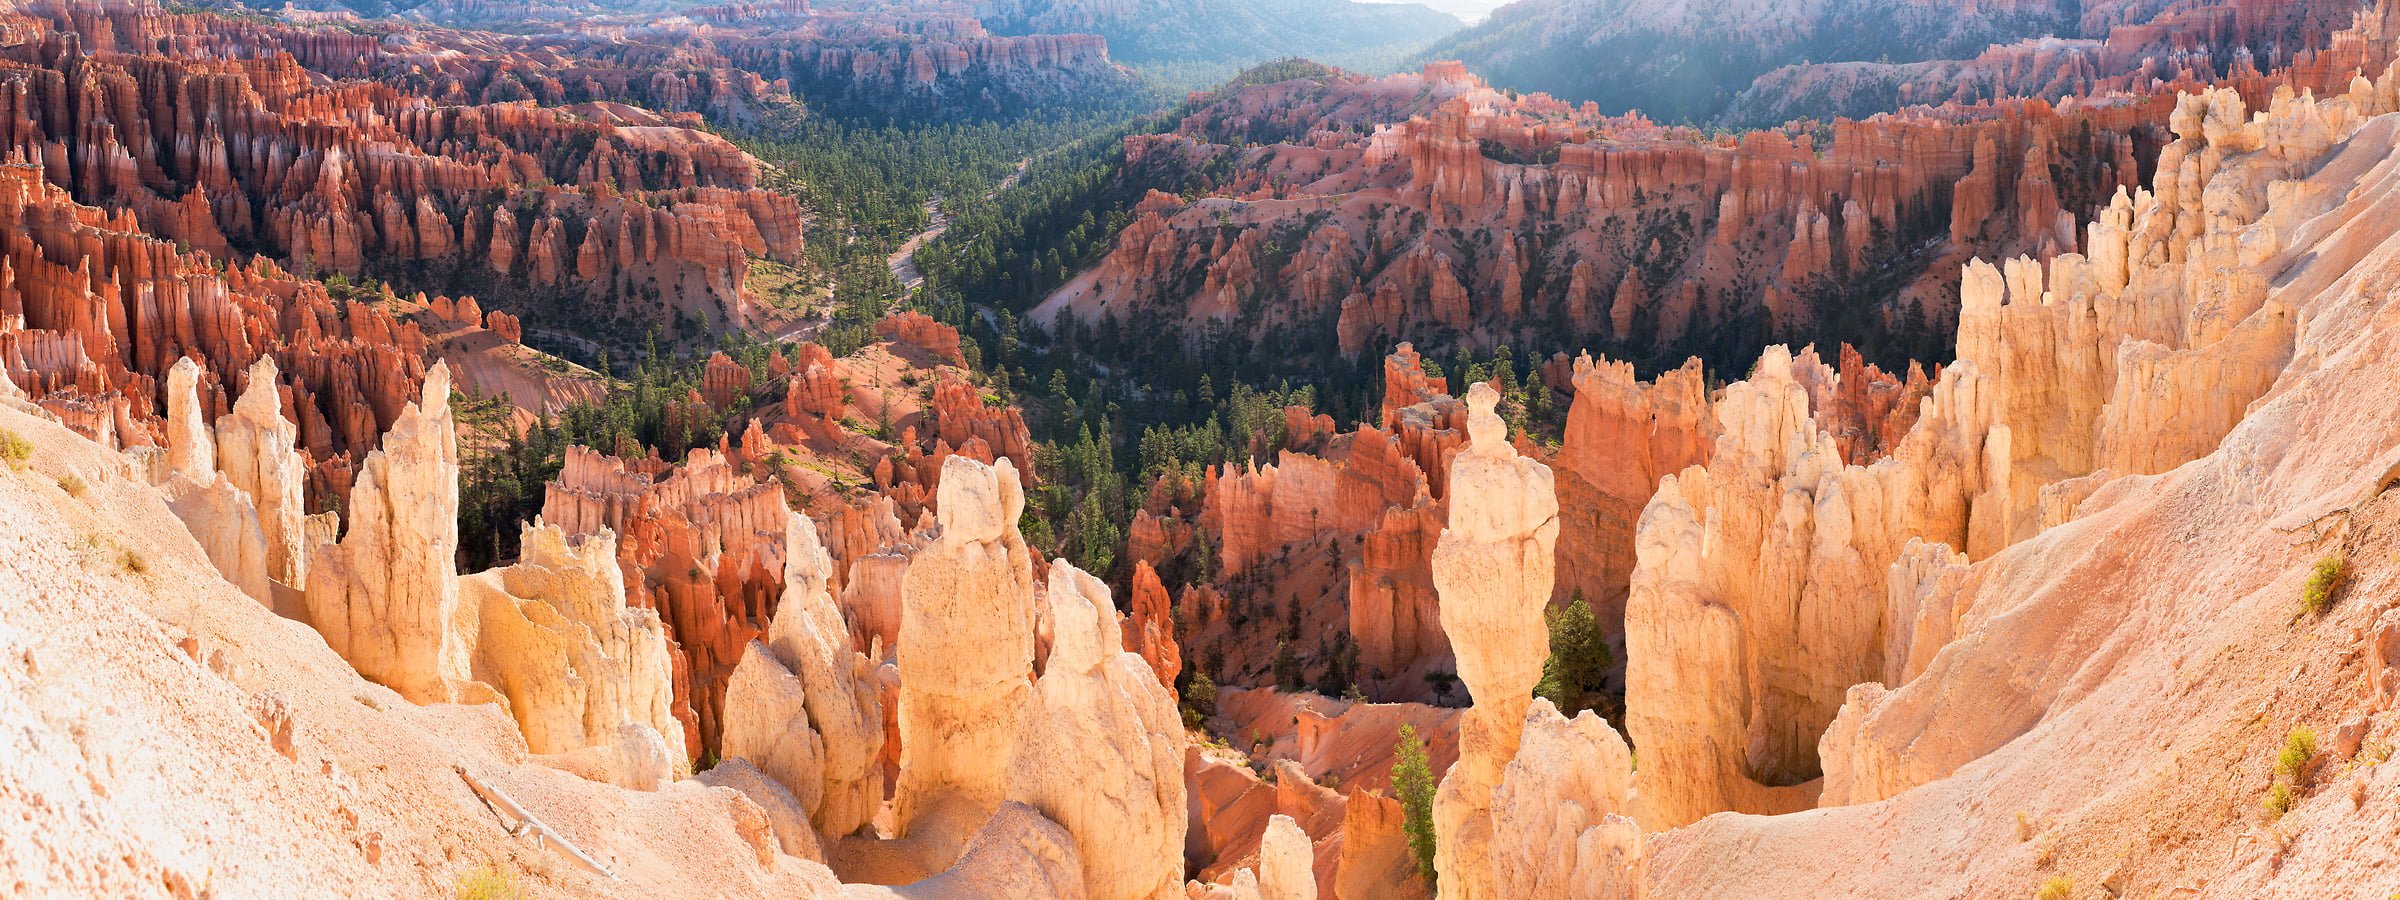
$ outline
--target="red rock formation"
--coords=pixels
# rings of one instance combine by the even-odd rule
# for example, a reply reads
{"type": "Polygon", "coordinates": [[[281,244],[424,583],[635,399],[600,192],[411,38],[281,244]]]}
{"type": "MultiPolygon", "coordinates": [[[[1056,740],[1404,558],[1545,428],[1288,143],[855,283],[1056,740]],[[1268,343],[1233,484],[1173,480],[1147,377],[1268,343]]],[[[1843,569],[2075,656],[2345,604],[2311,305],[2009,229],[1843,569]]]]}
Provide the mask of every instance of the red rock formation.
{"type": "Polygon", "coordinates": [[[957,329],[947,326],[920,312],[905,310],[890,315],[877,322],[877,332],[887,339],[911,345],[931,354],[938,360],[961,366],[966,365],[957,329]]]}
{"type": "Polygon", "coordinates": [[[2155,152],[2170,103],[2159,95],[2054,105],[2039,101],[1921,110],[1832,125],[1830,145],[1810,134],[1773,131],[1708,141],[1637,118],[1601,118],[1540,95],[1509,97],[1470,80],[1431,91],[1432,75],[1367,80],[1339,76],[1241,89],[1188,117],[1175,132],[1128,141],[1128,167],[1180,174],[1232,163],[1205,203],[1151,206],[1125,230],[1104,262],[1065,285],[1030,316],[1043,323],[1068,310],[1089,321],[1107,313],[1171,325],[1142,340],[1234,326],[1252,337],[1335,341],[1346,356],[1389,341],[1570,350],[1593,338],[1651,351],[1701,345],[1701,336],[1764,311],[1778,334],[1814,329],[1816,297],[1875,254],[1894,254],[1938,238],[1927,213],[1950,211],[1951,241],[1908,259],[1932,278],[1874,311],[1886,330],[1941,329],[1955,315],[1954,266],[1968,257],[2077,251],[2074,231],[2155,152]],[[2049,162],[2071,152],[2093,163],[2054,173],[2049,162]],[[1908,320],[1913,299],[1926,324],[1908,320]]]}
{"type": "Polygon", "coordinates": [[[1180,650],[1175,641],[1174,614],[1165,588],[1160,582],[1154,568],[1146,562],[1136,562],[1129,593],[1127,614],[1120,620],[1126,649],[1141,656],[1157,675],[1161,684],[1172,690],[1182,667],[1180,650]]]}
{"type": "Polygon", "coordinates": [[[2348,26],[2359,5],[2341,0],[2298,0],[2274,3],[2221,3],[2187,0],[2168,4],[2105,3],[2085,5],[2078,33],[1995,44],[1971,58],[1902,63],[1854,62],[1791,66],[1763,75],[1727,110],[1725,120],[1754,123],[1865,114],[1896,96],[1901,104],[1970,104],[2016,98],[2058,101],[2068,97],[2143,91],[2160,82],[2211,82],[2254,67],[2270,69],[2308,63],[2335,31],[2348,26]]]}
{"type": "Polygon", "coordinates": [[[1636,380],[1631,365],[1582,357],[1574,361],[1572,381],[1574,392],[1562,448],[1552,460],[1560,513],[1556,596],[1563,600],[1579,594],[1590,603],[1599,621],[1612,624],[1622,619],[1624,598],[1634,560],[1634,526],[1662,477],[1705,462],[1713,440],[1701,367],[1696,359],[1645,384],[1636,380]]]}
{"type": "Polygon", "coordinates": [[[715,352],[707,360],[703,373],[703,394],[711,406],[721,411],[730,407],[735,399],[747,393],[751,383],[751,374],[747,368],[734,361],[721,352],[715,352]]]}
{"type": "Polygon", "coordinates": [[[999,458],[1006,458],[1018,463],[1019,476],[1030,484],[1035,474],[1032,468],[1032,439],[1018,408],[987,403],[980,389],[954,377],[946,376],[934,388],[931,410],[937,424],[939,441],[962,453],[986,462],[999,458]]]}

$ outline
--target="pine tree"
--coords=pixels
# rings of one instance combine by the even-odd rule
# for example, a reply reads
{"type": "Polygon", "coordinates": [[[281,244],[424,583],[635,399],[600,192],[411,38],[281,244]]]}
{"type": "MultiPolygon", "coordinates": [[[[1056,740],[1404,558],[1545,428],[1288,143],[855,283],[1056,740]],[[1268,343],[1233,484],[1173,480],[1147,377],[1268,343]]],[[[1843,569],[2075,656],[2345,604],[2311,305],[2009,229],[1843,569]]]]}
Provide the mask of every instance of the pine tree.
{"type": "Polygon", "coordinates": [[[1295,652],[1287,642],[1279,641],[1273,664],[1273,671],[1280,689],[1288,692],[1301,690],[1304,682],[1304,674],[1295,652]]]}
{"type": "Polygon", "coordinates": [[[1400,728],[1392,774],[1394,789],[1404,812],[1404,830],[1411,852],[1416,858],[1418,872],[1430,886],[1436,882],[1435,858],[1436,838],[1433,816],[1435,786],[1424,744],[1413,725],[1404,725],[1400,728]]]}
{"type": "Polygon", "coordinates": [[[1584,707],[1580,702],[1583,695],[1599,687],[1613,660],[1608,644],[1583,594],[1577,589],[1567,607],[1549,612],[1547,618],[1551,653],[1544,665],[1542,677],[1535,688],[1535,695],[1550,700],[1562,714],[1571,716],[1584,707]]]}

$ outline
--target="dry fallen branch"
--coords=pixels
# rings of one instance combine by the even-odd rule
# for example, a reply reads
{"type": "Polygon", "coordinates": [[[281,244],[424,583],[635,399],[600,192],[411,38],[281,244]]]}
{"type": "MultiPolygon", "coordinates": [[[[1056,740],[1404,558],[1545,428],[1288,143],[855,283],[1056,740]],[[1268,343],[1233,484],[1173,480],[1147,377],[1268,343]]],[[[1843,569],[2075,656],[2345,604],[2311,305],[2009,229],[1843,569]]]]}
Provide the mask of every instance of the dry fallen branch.
{"type": "Polygon", "coordinates": [[[569,842],[498,789],[470,772],[462,765],[454,765],[454,769],[484,801],[517,820],[517,825],[509,829],[511,836],[523,836],[528,834],[597,875],[612,881],[621,881],[613,872],[569,842]]]}

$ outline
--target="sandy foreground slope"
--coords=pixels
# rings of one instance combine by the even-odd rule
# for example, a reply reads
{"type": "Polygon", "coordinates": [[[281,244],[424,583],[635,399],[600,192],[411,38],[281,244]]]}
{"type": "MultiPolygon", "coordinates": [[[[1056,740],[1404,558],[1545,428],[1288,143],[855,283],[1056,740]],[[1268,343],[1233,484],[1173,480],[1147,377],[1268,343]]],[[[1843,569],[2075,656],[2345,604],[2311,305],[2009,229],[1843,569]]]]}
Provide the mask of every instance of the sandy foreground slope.
{"type": "Polygon", "coordinates": [[[653,897],[826,896],[839,890],[827,869],[777,853],[763,814],[732,791],[683,782],[653,793],[622,790],[528,762],[523,739],[500,706],[414,705],[361,678],[306,625],[278,617],[225,582],[157,493],[126,469],[122,458],[52,423],[0,407],[0,426],[32,443],[30,463],[0,476],[0,698],[0,831],[0,895],[151,897],[457,896],[456,879],[490,863],[509,870],[535,895],[653,897]],[[515,819],[498,815],[463,781],[455,766],[477,773],[621,878],[605,880],[507,828],[515,819]],[[79,495],[59,484],[69,474],[83,483],[79,495]]]}

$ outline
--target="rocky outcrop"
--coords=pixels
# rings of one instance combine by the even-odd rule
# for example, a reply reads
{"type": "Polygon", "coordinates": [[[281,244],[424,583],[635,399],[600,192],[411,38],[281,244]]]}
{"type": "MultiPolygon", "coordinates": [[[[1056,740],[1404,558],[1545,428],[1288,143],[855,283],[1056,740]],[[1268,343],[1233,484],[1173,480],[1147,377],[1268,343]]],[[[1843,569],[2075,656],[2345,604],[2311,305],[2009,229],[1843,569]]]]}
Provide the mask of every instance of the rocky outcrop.
{"type": "Polygon", "coordinates": [[[1278,814],[1271,817],[1261,842],[1258,870],[1258,887],[1261,900],[1317,900],[1317,879],[1314,872],[1315,854],[1312,842],[1290,816],[1278,814]]]}
{"type": "Polygon", "coordinates": [[[1759,76],[1734,98],[1719,119],[1727,123],[1761,125],[1800,119],[1862,118],[1894,104],[1973,104],[2015,98],[2049,99],[2145,91],[2157,83],[2197,84],[2311,61],[2312,52],[2327,47],[2331,33],[2348,25],[2358,5],[2336,0],[2304,0],[2258,7],[2200,2],[2156,5],[2113,3],[2086,6],[2076,28],[1978,47],[1955,47],[1974,54],[1912,62],[1873,61],[1817,62],[1786,66],[1759,76]]]}
{"type": "Polygon", "coordinates": [[[310,549],[306,603],[309,623],[362,674],[419,704],[452,700],[454,684],[468,678],[470,659],[455,624],[459,602],[454,557],[457,544],[458,468],[455,428],[449,407],[450,385],[447,369],[438,363],[428,370],[420,399],[404,408],[385,438],[382,448],[366,456],[351,490],[347,526],[338,542],[322,539],[310,549]]]}
{"type": "MultiPolygon", "coordinates": [[[[1181,894],[1187,810],[1184,777],[1187,738],[1173,694],[1139,657],[1125,651],[1107,585],[1060,559],[1050,563],[1045,600],[1050,641],[1044,668],[1035,682],[1008,780],[1008,799],[1028,805],[1064,827],[1082,850],[1086,897],[1102,900],[1167,900],[1181,894]]],[[[912,652],[904,639],[902,654],[912,652]]]]}
{"type": "Polygon", "coordinates": [[[1493,870],[1493,789],[1501,785],[1504,767],[1516,757],[1526,706],[1548,653],[1548,634],[1543,614],[1553,589],[1559,511],[1551,470],[1517,454],[1495,409],[1500,396],[1487,385],[1477,383],[1468,395],[1470,443],[1451,464],[1450,518],[1433,555],[1434,578],[1441,597],[1441,618],[1458,662],[1458,674],[1475,701],[1462,722],[1460,760],[1443,778],[1436,798],[1437,866],[1444,897],[1479,898],[1498,897],[1493,870]]]}
{"type": "Polygon", "coordinates": [[[237,487],[221,473],[211,471],[202,482],[182,472],[172,473],[162,487],[169,507],[181,519],[225,579],[261,603],[273,607],[275,598],[270,589],[267,544],[260,527],[259,514],[249,495],[237,487]]]}
{"type": "Polygon", "coordinates": [[[676,714],[685,731],[684,746],[720,757],[726,685],[750,643],[767,633],[786,585],[788,513],[780,484],[758,482],[738,472],[728,457],[709,449],[693,450],[679,468],[653,458],[618,459],[580,447],[568,447],[558,480],[547,484],[543,517],[570,534],[614,533],[629,604],[657,610],[676,649],[676,714]]]}
{"type": "Polygon", "coordinates": [[[931,355],[937,360],[960,366],[966,366],[958,330],[944,324],[923,313],[912,310],[903,310],[887,316],[876,323],[877,332],[887,339],[913,346],[931,355]]]}
{"type": "Polygon", "coordinates": [[[1180,649],[1174,638],[1175,625],[1171,601],[1154,568],[1147,560],[1135,562],[1130,591],[1130,610],[1121,621],[1122,645],[1142,658],[1155,674],[1159,684],[1172,690],[1182,667],[1180,649]]]}
{"type": "Polygon", "coordinates": [[[1662,477],[1706,461],[1710,425],[1702,368],[1696,359],[1645,384],[1635,379],[1632,365],[1584,356],[1575,358],[1572,369],[1573,399],[1560,452],[1552,459],[1561,516],[1557,555],[1557,595],[1564,599],[1579,595],[1590,603],[1598,620],[1608,624],[1623,621],[1623,599],[1634,565],[1634,525],[1662,477]]]}
{"type": "MultiPolygon", "coordinates": [[[[622,743],[628,726],[642,734],[634,742],[658,744],[663,768],[674,769],[688,762],[681,725],[673,717],[672,664],[665,630],[654,610],[627,607],[613,532],[571,538],[556,526],[535,524],[524,527],[519,562],[458,579],[459,602],[475,612],[471,675],[503,695],[532,754],[563,754],[622,743]]],[[[605,781],[652,790],[640,771],[611,767],[605,781]]]]}
{"type": "Polygon", "coordinates": [[[1014,467],[1004,460],[991,466],[953,455],[943,464],[939,502],[940,537],[915,555],[904,577],[898,660],[901,688],[899,700],[900,776],[893,801],[896,818],[905,832],[919,827],[922,816],[937,815],[970,821],[996,807],[1009,793],[1009,781],[1033,692],[1035,606],[1031,559],[1015,527],[1024,502],[1014,467]]]}
{"type": "MultiPolygon", "coordinates": [[[[1429,71],[1371,81],[1329,74],[1295,85],[1243,87],[1128,151],[1128,178],[1175,186],[1205,178],[1205,200],[1148,210],[1125,229],[1108,258],[1052,293],[1028,318],[1155,323],[1129,333],[1127,356],[1195,348],[1202,335],[1229,328],[1267,346],[1332,344],[1347,358],[1402,339],[1433,349],[1510,347],[1542,357],[1596,345],[1651,359],[1704,354],[1715,367],[1738,367],[1712,337],[1736,331],[1780,339],[1827,331],[1829,312],[1899,346],[1939,346],[1955,319],[1955,267],[1973,255],[2049,257],[2078,250],[2076,224],[2091,221],[2114,189],[2134,186],[2173,105],[2161,96],[2109,103],[2010,101],[1977,108],[1925,109],[1832,124],[1830,137],[1776,130],[1712,140],[1633,116],[1606,116],[1538,94],[1514,95],[1441,79],[1429,71]],[[1887,280],[1871,299],[1853,295],[1870,266],[1887,280]],[[2050,165],[2067,154],[2093,163],[2071,170],[2050,165]]],[[[1257,350],[1245,365],[1285,368],[1292,361],[1257,350]]]]}
{"type": "Polygon", "coordinates": [[[872,661],[852,649],[850,631],[828,589],[831,562],[810,519],[792,513],[785,528],[785,586],[766,642],[750,642],[728,685],[722,742],[727,759],[746,759],[794,793],[815,833],[831,838],[847,835],[870,822],[883,801],[883,771],[874,763],[883,750],[883,717],[872,661]]]}
{"type": "MultiPolygon", "coordinates": [[[[2390,295],[2371,286],[2390,275],[2394,215],[2388,159],[2395,136],[2387,77],[2338,96],[2268,98],[2265,111],[2245,111],[2230,98],[2194,98],[2194,106],[2223,105],[2186,121],[2202,127],[2216,171],[2172,188],[2211,215],[2185,235],[2177,203],[2139,204],[2153,237],[2138,247],[2161,291],[2126,290],[2175,327],[2250,307],[2212,342],[2185,346],[2185,353],[2243,344],[2231,333],[2286,312],[2294,320],[2291,356],[2229,353],[2217,377],[2233,394],[2265,368],[2273,382],[2203,454],[2155,475],[2115,477],[2074,503],[2069,517],[1974,560],[1948,589],[1940,566],[1919,557],[1905,575],[1961,611],[1954,638],[1902,684],[1857,684],[1819,748],[1828,807],[1800,817],[1712,816],[1687,829],[1653,837],[1647,849],[1651,891],[1703,896],[1706,884],[1743,884],[1747,890],[1800,890],[1839,868],[1843,883],[1971,893],[1970,883],[2027,883],[2023,857],[2003,863],[2009,847],[2056,841],[2049,869],[2107,879],[2107,890],[2235,897],[2308,890],[2355,851],[2307,839],[2254,841],[2258,832],[2323,836],[2385,815],[2372,799],[2394,770],[2348,748],[2383,702],[2361,687],[2382,665],[2374,631],[2387,606],[2352,593],[2315,615],[2295,612],[2295,598],[2314,561],[2344,544],[2352,564],[2388,553],[2389,535],[2370,536],[2335,519],[2388,517],[2394,427],[2380,411],[2392,391],[2377,362],[2392,344],[2390,295]],[[2187,835],[2184,845],[2131,852],[2078,846],[2067,835],[2108,832],[2108,822],[2141,821],[2143,831],[2187,835]],[[2318,128],[2341,138],[2286,181],[2293,159],[2244,137],[2318,128]],[[2321,735],[2316,759],[2278,776],[2275,757],[2301,726],[2321,735]],[[2242,295],[2243,267],[2274,278],[2262,301],[2225,302],[2242,295]],[[1799,849],[1764,867],[1742,860],[1741,846],[1799,849]],[[2206,260],[2211,244],[2251,248],[2248,264],[2206,260]],[[2158,797],[2222,796],[2231,816],[2158,797]],[[1973,804],[2025,813],[1988,818],[1959,813],[1973,804]],[[2289,789],[2291,807],[2260,805],[2289,789]],[[1892,839],[1923,834],[1933,847],[1892,839]]],[[[2212,402],[2185,394],[2187,409],[2207,410],[2212,402]]],[[[1654,750],[1641,742],[1646,777],[1654,750]]]]}
{"type": "Polygon", "coordinates": [[[1632,754],[1616,731],[1587,709],[1571,720],[1561,716],[1548,700],[1536,698],[1527,710],[1518,755],[1509,763],[1493,797],[1491,853],[1497,896],[1533,900],[1597,900],[1640,895],[1642,832],[1629,813],[1633,784],[1632,754]]]}
{"type": "Polygon", "coordinates": [[[712,407],[719,410],[725,410],[732,406],[735,399],[748,393],[751,382],[751,375],[748,369],[735,362],[721,352],[711,354],[704,367],[702,393],[712,407]]]}
{"type": "MultiPolygon", "coordinates": [[[[1004,458],[1012,461],[1033,459],[1030,433],[1019,410],[1015,407],[987,403],[981,391],[972,384],[946,377],[934,389],[931,406],[939,441],[958,452],[988,463],[1004,458]]],[[[1021,479],[1031,479],[1034,474],[1029,462],[1016,470],[1021,479]]]]}
{"type": "Polygon", "coordinates": [[[186,357],[179,358],[168,373],[167,384],[168,415],[166,425],[166,472],[171,475],[181,475],[197,480],[213,480],[216,471],[215,444],[208,431],[199,393],[200,367],[186,357]]]}

